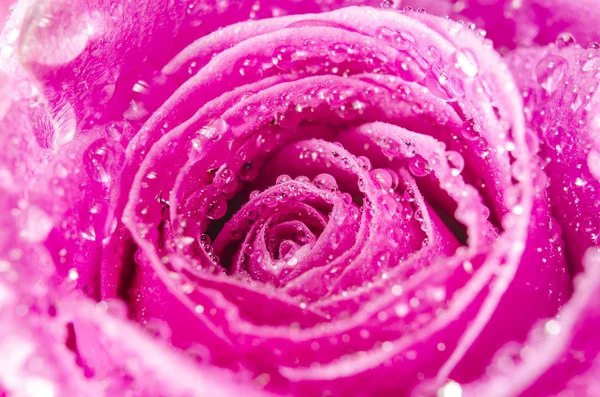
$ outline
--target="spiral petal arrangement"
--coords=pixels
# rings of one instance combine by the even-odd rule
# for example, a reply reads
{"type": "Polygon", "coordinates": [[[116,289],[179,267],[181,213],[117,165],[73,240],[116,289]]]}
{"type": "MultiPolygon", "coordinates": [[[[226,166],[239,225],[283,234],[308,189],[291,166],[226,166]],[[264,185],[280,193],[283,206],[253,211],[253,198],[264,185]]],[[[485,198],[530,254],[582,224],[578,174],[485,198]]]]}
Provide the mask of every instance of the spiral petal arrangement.
{"type": "MultiPolygon", "coordinates": [[[[0,328],[0,350],[13,354],[15,365],[0,375],[0,390],[15,392],[25,381],[37,395],[219,395],[369,396],[554,395],[564,390],[591,396],[596,388],[597,322],[600,161],[600,45],[579,46],[568,33],[547,44],[554,27],[541,26],[533,35],[529,10],[541,8],[534,0],[512,10],[524,24],[500,39],[491,12],[507,2],[488,6],[481,0],[463,12],[450,8],[451,19],[416,9],[395,10],[394,2],[346,7],[342,2],[198,2],[171,4],[159,0],[138,4],[103,2],[18,1],[0,37],[0,54],[8,60],[0,69],[0,203],[0,226],[6,236],[0,244],[0,316],[8,326],[0,328]],[[548,45],[514,49],[502,58],[482,32],[451,18],[471,18],[476,12],[503,52],[523,41],[548,45]]],[[[543,5],[570,27],[579,16],[558,5],[543,5]]],[[[429,10],[446,12],[448,4],[440,1],[429,10]]]]}

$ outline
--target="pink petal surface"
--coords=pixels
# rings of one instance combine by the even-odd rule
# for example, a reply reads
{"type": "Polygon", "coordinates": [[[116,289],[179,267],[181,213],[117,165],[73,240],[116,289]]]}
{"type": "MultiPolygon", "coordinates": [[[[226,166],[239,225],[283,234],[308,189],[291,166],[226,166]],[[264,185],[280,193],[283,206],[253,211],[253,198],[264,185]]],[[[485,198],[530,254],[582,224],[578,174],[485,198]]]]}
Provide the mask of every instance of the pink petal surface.
{"type": "Polygon", "coordinates": [[[594,395],[598,389],[596,321],[600,163],[598,74],[600,57],[594,28],[598,12],[591,2],[534,1],[407,2],[416,10],[399,10],[397,2],[168,2],[152,0],[134,2],[22,1],[11,7],[7,25],[0,6],[0,203],[0,280],[1,352],[10,359],[0,371],[0,391],[13,395],[138,395],[142,396],[315,395],[594,395]]]}

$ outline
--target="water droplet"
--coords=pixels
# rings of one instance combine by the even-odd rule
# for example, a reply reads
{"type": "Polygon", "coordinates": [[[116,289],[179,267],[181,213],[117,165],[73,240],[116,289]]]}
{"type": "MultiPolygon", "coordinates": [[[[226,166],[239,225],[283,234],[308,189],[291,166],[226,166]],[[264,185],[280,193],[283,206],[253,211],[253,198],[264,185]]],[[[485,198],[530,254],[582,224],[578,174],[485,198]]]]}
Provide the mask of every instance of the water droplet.
{"type": "Polygon", "coordinates": [[[455,77],[448,74],[440,64],[436,64],[428,71],[426,78],[426,84],[431,93],[442,100],[449,101],[453,101],[464,96],[464,90],[461,81],[455,77]]]}
{"type": "Polygon", "coordinates": [[[84,166],[89,176],[94,180],[106,184],[110,183],[113,177],[119,173],[123,166],[125,157],[123,147],[117,142],[111,141],[101,137],[90,145],[83,155],[83,160],[84,166]]]}
{"type": "Polygon", "coordinates": [[[296,48],[290,45],[281,46],[276,48],[273,54],[272,59],[273,64],[281,69],[286,70],[292,68],[293,64],[296,59],[296,48]]]}
{"type": "Polygon", "coordinates": [[[278,176],[276,180],[276,184],[280,184],[288,182],[292,180],[292,179],[289,175],[283,174],[279,176],[278,176]]]}
{"type": "Polygon", "coordinates": [[[239,176],[240,174],[240,178],[244,181],[253,181],[258,175],[259,171],[259,167],[254,164],[251,162],[246,162],[241,166],[239,176]]]}
{"type": "Polygon", "coordinates": [[[397,305],[396,304],[395,311],[396,315],[400,317],[405,317],[410,311],[409,307],[405,303],[401,303],[397,305]]]}
{"type": "Polygon", "coordinates": [[[86,240],[91,241],[95,241],[96,239],[96,232],[94,227],[92,226],[89,227],[80,233],[82,237],[86,240]]]}
{"type": "Polygon", "coordinates": [[[216,220],[222,218],[226,214],[227,210],[227,203],[223,198],[219,197],[215,197],[208,205],[207,212],[206,216],[210,219],[216,220]]]}
{"type": "Polygon", "coordinates": [[[401,2],[400,0],[382,0],[380,3],[380,7],[383,9],[397,9],[399,6],[401,2]]]}
{"type": "Polygon", "coordinates": [[[241,76],[245,76],[254,79],[260,79],[263,75],[264,72],[262,66],[257,57],[248,57],[243,59],[238,60],[234,66],[234,71],[236,70],[241,76]]]}
{"type": "Polygon", "coordinates": [[[327,190],[334,191],[337,189],[337,182],[335,178],[329,174],[320,174],[315,177],[313,181],[313,184],[317,187],[321,189],[327,190]]]}
{"type": "Polygon", "coordinates": [[[390,29],[389,27],[383,26],[377,29],[375,33],[375,37],[379,38],[378,39],[387,43],[393,43],[397,40],[396,39],[399,34],[394,30],[390,29]]]}
{"type": "Polygon", "coordinates": [[[21,35],[21,41],[20,55],[27,60],[46,65],[60,65],[73,60],[81,54],[87,46],[90,36],[94,34],[95,28],[89,14],[82,12],[79,8],[73,7],[66,2],[56,3],[48,3],[44,2],[37,5],[31,21],[29,21],[27,34],[21,35]]]}
{"type": "Polygon", "coordinates": [[[596,49],[586,49],[580,54],[579,61],[582,71],[587,72],[591,71],[600,70],[600,51],[596,49]]]}
{"type": "Polygon", "coordinates": [[[209,140],[216,141],[218,140],[225,134],[229,127],[227,123],[224,119],[220,118],[211,123],[202,127],[198,133],[203,137],[209,140]]]}
{"type": "Polygon", "coordinates": [[[401,210],[401,206],[399,204],[393,197],[386,194],[386,195],[381,196],[380,201],[383,207],[388,211],[390,215],[394,215],[397,211],[398,213],[399,206],[401,210]]]}
{"type": "Polygon", "coordinates": [[[249,199],[252,200],[253,200],[259,196],[261,192],[258,190],[253,190],[249,195],[249,199]]]}
{"type": "Polygon", "coordinates": [[[398,33],[396,37],[395,36],[396,39],[394,45],[395,48],[400,50],[404,50],[416,45],[416,41],[414,37],[411,33],[402,31],[400,32],[396,32],[398,33]]]}
{"type": "Polygon", "coordinates": [[[535,69],[536,78],[539,84],[545,89],[548,94],[552,94],[558,89],[559,85],[565,76],[567,71],[568,65],[567,61],[563,57],[555,55],[548,55],[539,61],[535,69]]]}
{"type": "Polygon", "coordinates": [[[363,170],[368,171],[370,170],[372,166],[370,161],[367,157],[363,156],[358,156],[356,159],[356,160],[358,164],[363,170]]]}
{"type": "Polygon", "coordinates": [[[587,49],[593,49],[600,50],[600,43],[596,42],[590,42],[587,47],[587,49]]]}
{"type": "Polygon", "coordinates": [[[463,122],[461,131],[463,136],[467,139],[470,140],[475,140],[479,139],[480,135],[480,129],[478,125],[474,119],[468,119],[463,122]]]}
{"type": "Polygon", "coordinates": [[[422,44],[418,46],[417,50],[420,55],[426,60],[428,64],[432,64],[440,59],[440,53],[438,49],[434,46],[429,46],[422,44]]]}
{"type": "Polygon", "coordinates": [[[426,72],[413,58],[409,57],[399,58],[396,64],[396,70],[399,77],[406,81],[413,82],[418,82],[423,80],[426,76],[426,72]]]}
{"type": "Polygon", "coordinates": [[[215,177],[215,185],[221,192],[226,193],[231,193],[235,191],[237,187],[237,181],[234,173],[232,169],[228,167],[223,167],[218,173],[215,177]]]}
{"type": "Polygon", "coordinates": [[[446,154],[448,162],[451,167],[451,175],[456,176],[460,174],[464,168],[465,163],[463,158],[458,152],[454,151],[447,151],[446,154]]]}
{"type": "Polygon", "coordinates": [[[330,58],[333,62],[337,63],[341,63],[347,60],[350,52],[350,48],[346,44],[342,43],[336,43],[331,45],[329,49],[330,51],[330,58]]]}
{"type": "Polygon", "coordinates": [[[384,169],[373,169],[375,170],[371,171],[371,176],[374,181],[383,189],[389,189],[392,187],[393,181],[392,177],[388,171],[384,169]]]}
{"type": "Polygon", "coordinates": [[[68,278],[73,281],[77,280],[79,277],[79,276],[78,272],[76,268],[71,268],[68,273],[68,278]]]}
{"type": "Polygon", "coordinates": [[[478,64],[474,55],[470,50],[466,49],[459,49],[453,54],[454,62],[456,69],[466,76],[469,77],[475,77],[478,73],[479,68],[478,64]]]}
{"type": "Polygon", "coordinates": [[[396,157],[399,153],[400,155],[400,149],[401,151],[400,145],[397,141],[391,138],[387,137],[385,138],[384,138],[381,144],[381,147],[383,154],[389,157],[396,157]]]}
{"type": "Polygon", "coordinates": [[[558,48],[565,48],[576,43],[576,41],[572,34],[571,34],[567,32],[563,32],[558,35],[555,41],[555,45],[556,44],[558,48]]]}
{"type": "Polygon", "coordinates": [[[416,155],[409,163],[409,169],[412,174],[418,177],[422,177],[427,175],[431,172],[431,168],[428,162],[420,155],[416,155]]]}

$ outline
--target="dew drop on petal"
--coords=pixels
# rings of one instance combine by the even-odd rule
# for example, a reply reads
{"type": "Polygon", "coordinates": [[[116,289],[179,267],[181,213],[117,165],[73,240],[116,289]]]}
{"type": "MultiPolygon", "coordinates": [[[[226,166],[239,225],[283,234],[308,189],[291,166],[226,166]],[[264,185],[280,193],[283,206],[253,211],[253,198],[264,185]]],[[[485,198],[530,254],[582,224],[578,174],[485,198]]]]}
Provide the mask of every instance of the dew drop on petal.
{"type": "Polygon", "coordinates": [[[466,49],[460,49],[455,52],[454,56],[455,60],[455,66],[458,71],[462,72],[465,76],[470,77],[474,77],[478,74],[479,66],[476,59],[474,55],[470,50],[466,49]]]}
{"type": "Polygon", "coordinates": [[[283,174],[281,175],[279,175],[276,180],[276,184],[280,184],[291,181],[292,179],[289,175],[283,174]]]}
{"type": "Polygon", "coordinates": [[[475,120],[473,119],[468,119],[464,121],[462,125],[461,132],[464,137],[469,140],[475,140],[479,139],[480,135],[480,129],[475,120]]]}
{"type": "Polygon", "coordinates": [[[219,197],[214,197],[208,206],[206,216],[210,219],[214,220],[219,219],[223,217],[227,211],[227,203],[223,198],[219,197]]]}
{"type": "Polygon", "coordinates": [[[446,154],[448,162],[451,167],[451,172],[453,176],[456,176],[462,172],[464,168],[465,163],[463,158],[458,152],[452,151],[447,151],[446,154]]]}
{"type": "MultiPolygon", "coordinates": [[[[383,195],[380,200],[383,207],[388,211],[390,215],[394,215],[398,212],[399,206],[398,202],[392,197],[388,195],[383,195]]],[[[400,208],[401,210],[401,205],[400,208]]]]}
{"type": "Polygon", "coordinates": [[[558,48],[565,48],[576,43],[576,41],[572,34],[571,34],[567,32],[563,32],[558,35],[555,41],[555,45],[556,44],[558,48]]]}
{"type": "Polygon", "coordinates": [[[387,189],[391,188],[393,183],[393,179],[389,172],[387,170],[383,169],[373,169],[375,170],[371,171],[371,176],[376,183],[383,189],[387,189]]]}
{"type": "Polygon", "coordinates": [[[215,141],[220,139],[225,133],[229,127],[226,121],[220,118],[213,122],[208,125],[201,127],[198,133],[203,137],[209,140],[215,141]]]}
{"type": "Polygon", "coordinates": [[[412,174],[418,177],[422,177],[427,175],[431,172],[431,168],[428,162],[420,155],[416,155],[409,163],[409,169],[412,174]]]}
{"type": "Polygon", "coordinates": [[[370,170],[372,166],[371,162],[367,157],[363,156],[358,156],[356,159],[356,160],[359,165],[363,170],[368,171],[370,170]]]}
{"type": "Polygon", "coordinates": [[[400,154],[401,148],[399,143],[395,140],[391,138],[387,137],[381,142],[381,147],[383,154],[389,157],[394,157],[400,154]]]}
{"type": "Polygon", "coordinates": [[[81,54],[87,46],[89,39],[94,33],[93,21],[89,15],[82,12],[79,8],[68,5],[68,2],[40,2],[33,15],[27,34],[22,35],[22,41],[20,50],[21,56],[27,60],[46,65],[59,65],[71,61],[81,54]]]}
{"type": "Polygon", "coordinates": [[[251,162],[245,162],[241,167],[239,173],[240,178],[244,181],[253,181],[258,176],[259,170],[257,166],[251,162]]]}
{"type": "Polygon", "coordinates": [[[296,54],[297,49],[294,46],[286,45],[275,48],[272,58],[272,63],[278,67],[278,68],[286,70],[292,68],[293,64],[297,57],[296,54]]]}
{"type": "Polygon", "coordinates": [[[330,58],[333,62],[338,63],[343,62],[347,60],[350,52],[350,47],[343,43],[335,43],[330,46],[329,50],[330,58]]]}
{"type": "Polygon", "coordinates": [[[558,89],[559,85],[565,76],[567,71],[568,65],[567,61],[563,57],[555,55],[548,55],[540,60],[536,66],[535,71],[535,75],[538,83],[545,89],[548,94],[552,94],[558,89]]]}
{"type": "Polygon", "coordinates": [[[582,71],[587,72],[593,71],[600,70],[600,51],[596,49],[589,49],[591,48],[585,50],[580,54],[579,61],[580,66],[582,71]]]}
{"type": "Polygon", "coordinates": [[[401,3],[401,1],[399,0],[382,0],[380,3],[380,7],[383,9],[397,9],[401,3]]]}
{"type": "Polygon", "coordinates": [[[83,163],[86,171],[92,180],[106,184],[110,183],[112,179],[121,169],[125,160],[124,150],[119,143],[110,141],[104,138],[100,138],[90,145],[83,155],[83,163]]]}
{"type": "Polygon", "coordinates": [[[335,191],[337,188],[337,182],[335,178],[331,175],[329,174],[319,174],[314,178],[313,183],[314,185],[320,189],[335,191]]]}
{"type": "Polygon", "coordinates": [[[426,74],[426,85],[432,94],[441,99],[447,101],[453,101],[464,96],[464,90],[461,81],[453,76],[450,75],[438,65],[434,65],[430,71],[426,74]]]}

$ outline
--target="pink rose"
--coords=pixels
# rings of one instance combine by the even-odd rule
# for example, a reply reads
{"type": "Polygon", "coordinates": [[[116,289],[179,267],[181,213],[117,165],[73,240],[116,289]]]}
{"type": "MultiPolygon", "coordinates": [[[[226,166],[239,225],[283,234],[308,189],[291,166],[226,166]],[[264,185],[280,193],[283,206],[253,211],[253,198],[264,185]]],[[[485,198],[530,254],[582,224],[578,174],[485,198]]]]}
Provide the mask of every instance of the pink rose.
{"type": "Polygon", "coordinates": [[[198,1],[19,1],[0,10],[9,15],[0,36],[0,231],[0,351],[6,362],[0,370],[0,391],[6,395],[267,396],[595,396],[598,392],[599,311],[600,251],[598,247],[600,192],[600,47],[595,29],[600,12],[590,1],[575,4],[534,0],[457,2],[413,0],[399,7],[398,1],[198,1]]]}

